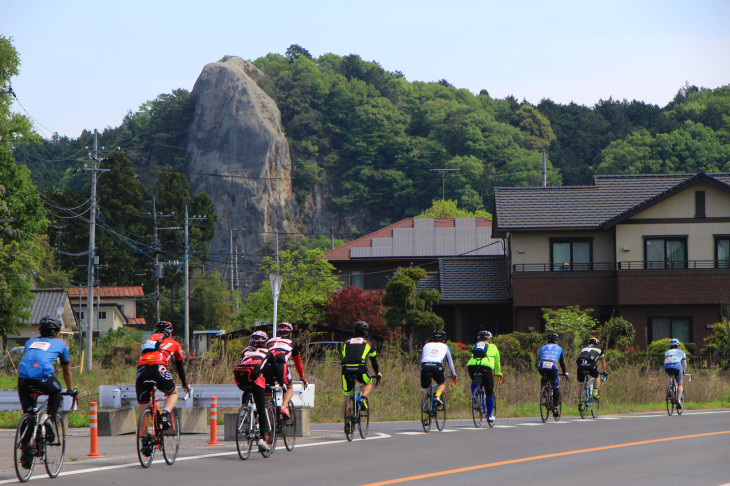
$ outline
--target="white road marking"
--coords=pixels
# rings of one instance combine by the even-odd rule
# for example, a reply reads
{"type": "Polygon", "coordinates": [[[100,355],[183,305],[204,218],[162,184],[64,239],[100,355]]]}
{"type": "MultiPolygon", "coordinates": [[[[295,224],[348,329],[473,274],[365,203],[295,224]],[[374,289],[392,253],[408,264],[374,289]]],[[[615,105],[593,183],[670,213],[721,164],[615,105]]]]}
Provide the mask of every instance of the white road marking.
{"type": "Polygon", "coordinates": [[[518,426],[537,426],[542,425],[542,423],[519,423],[518,426]]]}

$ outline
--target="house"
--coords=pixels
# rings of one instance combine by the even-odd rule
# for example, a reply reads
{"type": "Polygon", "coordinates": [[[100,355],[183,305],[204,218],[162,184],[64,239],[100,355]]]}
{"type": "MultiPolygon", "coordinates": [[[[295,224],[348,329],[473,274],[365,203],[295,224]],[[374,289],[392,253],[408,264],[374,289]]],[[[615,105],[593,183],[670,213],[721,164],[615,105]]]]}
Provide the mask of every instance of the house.
{"type": "Polygon", "coordinates": [[[616,313],[636,326],[636,344],[643,348],[654,340],[670,337],[702,346],[704,338],[710,334],[709,326],[728,314],[730,301],[730,173],[698,174],[595,176],[593,186],[563,187],[508,187],[495,189],[493,238],[505,238],[513,305],[513,324],[516,331],[543,331],[542,308],[558,308],[571,305],[593,308],[602,320],[616,313]]]}
{"type": "Polygon", "coordinates": [[[445,320],[447,332],[452,340],[472,341],[479,329],[491,328],[503,332],[511,331],[511,310],[503,240],[492,237],[492,222],[484,218],[407,218],[327,252],[324,257],[334,266],[343,286],[351,285],[365,289],[383,289],[398,267],[422,266],[429,275],[419,283],[419,288],[437,288],[441,294],[441,301],[433,310],[445,320]]]}
{"type": "Polygon", "coordinates": [[[63,325],[59,336],[66,341],[78,328],[78,322],[72,308],[68,293],[65,289],[57,288],[55,289],[32,289],[33,299],[28,309],[31,315],[29,321],[20,323],[17,327],[17,334],[6,338],[4,347],[9,348],[22,345],[29,339],[40,335],[38,328],[41,318],[48,316],[58,316],[63,325]]]}
{"type": "MultiPolygon", "coordinates": [[[[97,313],[97,317],[93,324],[93,334],[99,333],[104,334],[110,330],[114,330],[127,326],[140,327],[146,325],[146,319],[137,317],[136,303],[138,299],[144,297],[144,292],[142,286],[111,286],[109,287],[95,287],[92,293],[94,299],[94,308],[97,313]]],[[[82,332],[85,325],[85,315],[87,311],[87,301],[88,287],[71,287],[67,289],[74,311],[82,323],[82,332]]]]}

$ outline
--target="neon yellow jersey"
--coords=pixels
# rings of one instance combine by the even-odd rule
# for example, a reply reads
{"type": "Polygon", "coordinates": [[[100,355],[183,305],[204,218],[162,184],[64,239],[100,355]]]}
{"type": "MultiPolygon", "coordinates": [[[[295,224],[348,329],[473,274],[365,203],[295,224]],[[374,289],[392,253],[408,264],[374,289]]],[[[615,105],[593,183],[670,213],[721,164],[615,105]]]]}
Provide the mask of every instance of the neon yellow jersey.
{"type": "Polygon", "coordinates": [[[487,347],[485,358],[475,358],[473,353],[466,366],[477,365],[482,365],[493,369],[494,374],[499,375],[501,374],[501,368],[500,355],[497,347],[493,344],[489,343],[487,347]]]}

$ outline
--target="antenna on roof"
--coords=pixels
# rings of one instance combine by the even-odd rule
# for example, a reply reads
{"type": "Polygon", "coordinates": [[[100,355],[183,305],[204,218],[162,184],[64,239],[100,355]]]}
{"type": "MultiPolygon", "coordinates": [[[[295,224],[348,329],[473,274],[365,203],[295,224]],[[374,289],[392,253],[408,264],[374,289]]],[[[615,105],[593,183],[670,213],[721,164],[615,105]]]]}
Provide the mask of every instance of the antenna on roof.
{"type": "Polygon", "coordinates": [[[456,171],[460,170],[458,168],[454,168],[450,169],[446,168],[440,169],[430,169],[430,171],[441,173],[442,177],[442,211],[441,216],[444,217],[445,209],[445,176],[446,172],[456,171]]]}

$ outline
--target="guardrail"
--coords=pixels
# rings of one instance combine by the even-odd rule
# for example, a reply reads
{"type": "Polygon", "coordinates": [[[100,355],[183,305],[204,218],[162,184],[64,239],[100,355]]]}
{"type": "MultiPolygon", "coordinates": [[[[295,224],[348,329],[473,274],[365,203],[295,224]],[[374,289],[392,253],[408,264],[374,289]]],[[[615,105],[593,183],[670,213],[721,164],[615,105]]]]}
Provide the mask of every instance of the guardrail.
{"type": "MultiPolygon", "coordinates": [[[[0,390],[0,411],[6,411],[21,410],[21,405],[17,389],[12,390],[0,390]]],[[[60,410],[63,411],[68,411],[72,410],[73,400],[72,396],[63,395],[60,410]]],[[[38,400],[39,403],[45,400],[45,395],[39,395],[38,400]]]]}

